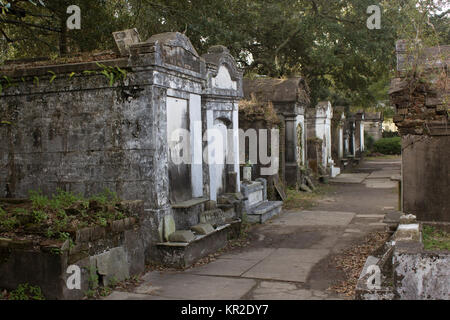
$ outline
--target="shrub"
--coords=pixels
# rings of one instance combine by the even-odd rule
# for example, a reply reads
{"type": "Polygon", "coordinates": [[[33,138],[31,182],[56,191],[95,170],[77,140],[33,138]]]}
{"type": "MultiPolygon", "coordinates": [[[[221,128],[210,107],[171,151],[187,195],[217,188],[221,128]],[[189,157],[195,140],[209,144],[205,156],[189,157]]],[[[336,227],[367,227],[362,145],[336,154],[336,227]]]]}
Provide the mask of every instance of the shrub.
{"type": "Polygon", "coordinates": [[[367,133],[365,133],[365,142],[366,150],[370,151],[374,149],[373,148],[375,141],[374,137],[370,135],[367,133]]]}
{"type": "Polygon", "coordinates": [[[392,131],[386,130],[382,132],[382,137],[384,138],[388,138],[399,137],[399,132],[397,131],[392,131]]]}
{"type": "Polygon", "coordinates": [[[375,152],[376,152],[387,155],[400,155],[401,153],[401,138],[399,137],[394,137],[392,138],[383,138],[374,143],[373,150],[375,152]]]}
{"type": "Polygon", "coordinates": [[[27,284],[22,284],[18,286],[16,290],[12,291],[9,296],[9,300],[45,300],[45,298],[43,295],[40,287],[30,285],[26,283],[27,284]]]}

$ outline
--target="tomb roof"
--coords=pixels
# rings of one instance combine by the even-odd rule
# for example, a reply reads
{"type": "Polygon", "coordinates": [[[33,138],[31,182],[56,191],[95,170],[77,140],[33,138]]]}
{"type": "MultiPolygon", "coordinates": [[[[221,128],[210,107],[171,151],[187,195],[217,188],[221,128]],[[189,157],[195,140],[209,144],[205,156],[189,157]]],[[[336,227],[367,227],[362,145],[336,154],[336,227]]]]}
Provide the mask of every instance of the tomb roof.
{"type": "Polygon", "coordinates": [[[254,94],[258,100],[265,101],[271,101],[275,103],[280,102],[299,102],[307,105],[310,103],[310,99],[309,95],[310,91],[306,81],[301,77],[292,77],[294,78],[280,79],[270,78],[248,79],[244,79],[244,95],[246,99],[251,99],[251,95],[254,94]]]}

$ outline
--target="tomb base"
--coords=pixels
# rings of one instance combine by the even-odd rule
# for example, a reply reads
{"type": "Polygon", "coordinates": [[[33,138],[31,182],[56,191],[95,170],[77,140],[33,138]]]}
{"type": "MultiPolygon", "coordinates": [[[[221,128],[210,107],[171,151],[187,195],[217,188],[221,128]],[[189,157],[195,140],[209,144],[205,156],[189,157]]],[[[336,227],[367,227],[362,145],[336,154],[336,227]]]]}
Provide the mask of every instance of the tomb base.
{"type": "Polygon", "coordinates": [[[241,222],[240,219],[218,227],[208,234],[202,235],[196,235],[192,241],[188,242],[167,242],[156,244],[159,252],[161,264],[165,266],[184,269],[190,266],[200,259],[211,254],[212,254],[225,247],[229,238],[238,235],[241,222]]]}
{"type": "Polygon", "coordinates": [[[266,179],[261,178],[256,181],[246,182],[241,183],[241,189],[244,196],[244,212],[246,213],[248,221],[251,223],[263,223],[269,219],[277,215],[282,211],[283,201],[267,201],[267,183],[266,179]]]}

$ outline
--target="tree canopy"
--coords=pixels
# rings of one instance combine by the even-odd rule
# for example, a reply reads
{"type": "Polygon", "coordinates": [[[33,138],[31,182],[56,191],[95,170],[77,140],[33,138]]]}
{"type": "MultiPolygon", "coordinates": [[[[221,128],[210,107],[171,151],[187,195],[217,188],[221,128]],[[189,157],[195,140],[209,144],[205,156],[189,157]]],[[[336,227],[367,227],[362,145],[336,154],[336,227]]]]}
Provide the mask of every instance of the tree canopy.
{"type": "Polygon", "coordinates": [[[444,1],[436,0],[261,0],[95,0],[0,0],[0,45],[2,49],[0,59],[43,56],[53,56],[79,52],[114,49],[111,32],[136,27],[144,40],[156,33],[171,31],[185,32],[201,54],[212,45],[221,44],[228,47],[248,76],[263,75],[278,77],[301,75],[306,78],[311,88],[313,103],[323,99],[329,99],[335,104],[363,107],[373,106],[378,102],[387,100],[387,90],[389,78],[395,67],[395,40],[400,39],[423,39],[427,45],[448,44],[450,39],[449,12],[444,1]],[[66,10],[69,5],[79,5],[82,17],[81,30],[68,30],[65,25],[68,15],[66,10]],[[366,9],[371,5],[378,5],[381,9],[381,29],[370,30],[365,24],[369,16],[366,9]]]}

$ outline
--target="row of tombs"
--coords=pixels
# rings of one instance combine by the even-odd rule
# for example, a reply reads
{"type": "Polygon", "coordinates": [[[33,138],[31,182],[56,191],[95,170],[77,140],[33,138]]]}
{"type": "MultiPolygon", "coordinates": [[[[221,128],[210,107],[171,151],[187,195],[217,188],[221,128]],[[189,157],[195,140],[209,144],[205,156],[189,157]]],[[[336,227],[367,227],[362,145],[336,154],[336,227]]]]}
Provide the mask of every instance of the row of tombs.
{"type": "MultiPolygon", "coordinates": [[[[187,37],[175,32],[155,35],[143,42],[135,29],[113,33],[120,53],[92,57],[87,61],[79,60],[58,64],[37,60],[32,62],[12,61],[2,67],[1,74],[10,79],[23,79],[1,92],[0,127],[0,188],[5,199],[25,198],[30,190],[39,189],[50,196],[57,188],[86,195],[94,194],[107,188],[116,192],[121,199],[132,200],[140,199],[142,205],[136,210],[139,223],[138,238],[129,249],[126,237],[113,245],[127,249],[123,258],[129,265],[136,264],[132,273],[142,270],[143,262],[137,256],[145,257],[145,262],[184,267],[223,247],[230,236],[237,235],[244,215],[252,222],[264,222],[281,211],[285,185],[306,191],[313,186],[311,173],[318,177],[336,176],[347,164],[358,160],[364,150],[364,114],[345,115],[343,106],[332,108],[330,102],[321,102],[315,107],[310,106],[308,86],[303,78],[274,79],[263,77],[253,80],[245,79],[229,51],[224,46],[213,46],[201,57],[187,37]],[[104,80],[107,73],[117,74],[114,82],[104,80]]],[[[103,246],[98,252],[90,250],[91,257],[109,251],[103,246]]]]}

